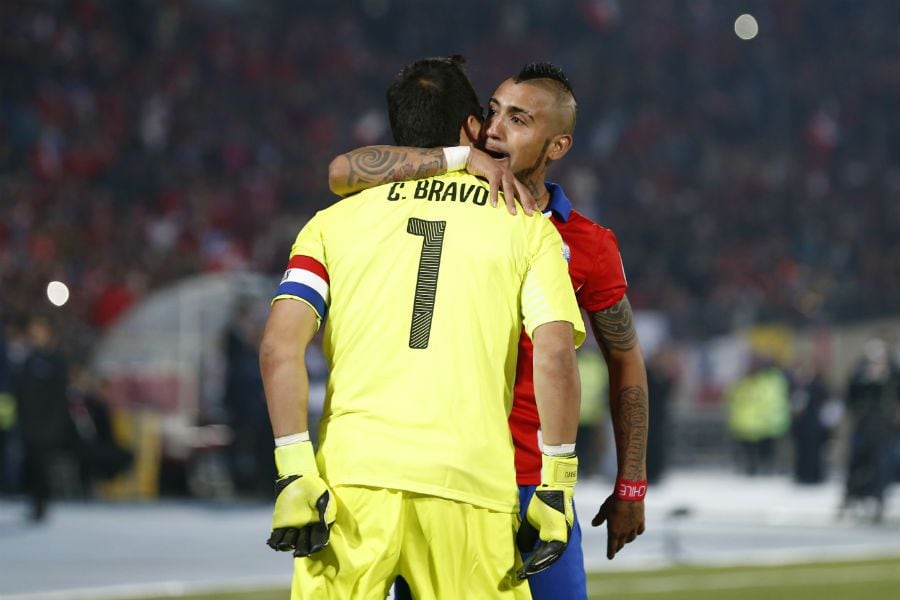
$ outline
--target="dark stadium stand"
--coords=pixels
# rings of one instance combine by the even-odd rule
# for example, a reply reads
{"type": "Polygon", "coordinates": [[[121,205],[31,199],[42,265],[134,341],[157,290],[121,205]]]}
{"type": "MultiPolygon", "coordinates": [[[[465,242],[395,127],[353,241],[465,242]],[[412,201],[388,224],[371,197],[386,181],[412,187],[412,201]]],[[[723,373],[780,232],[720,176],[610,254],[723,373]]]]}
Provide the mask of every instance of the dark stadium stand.
{"type": "Polygon", "coordinates": [[[49,278],[63,278],[75,292],[68,310],[81,323],[69,325],[82,341],[149,290],[197,271],[240,268],[276,272],[282,268],[284,245],[312,211],[330,202],[324,171],[331,156],[361,144],[388,141],[382,94],[393,73],[410,58],[461,50],[484,96],[525,61],[550,58],[569,70],[581,107],[574,151],[552,175],[565,184],[584,212],[617,230],[636,308],[666,311],[679,335],[700,337],[761,320],[816,322],[861,318],[895,311],[900,304],[900,134],[896,111],[900,98],[899,15],[893,3],[824,1],[757,2],[761,36],[747,43],[733,35],[733,2],[613,2],[527,3],[529,11],[517,11],[514,4],[460,0],[444,17],[446,27],[426,33],[418,26],[434,9],[417,2],[351,2],[339,11],[319,2],[9,2],[0,7],[0,273],[3,315],[12,319],[33,308],[49,278]]]}

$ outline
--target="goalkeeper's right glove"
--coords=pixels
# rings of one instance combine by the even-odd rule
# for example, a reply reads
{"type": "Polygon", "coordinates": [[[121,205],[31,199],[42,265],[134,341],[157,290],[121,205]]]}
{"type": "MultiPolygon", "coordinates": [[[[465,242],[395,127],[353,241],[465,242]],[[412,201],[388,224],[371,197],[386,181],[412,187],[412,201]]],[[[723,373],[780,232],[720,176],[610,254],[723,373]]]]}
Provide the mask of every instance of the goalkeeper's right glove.
{"type": "Polygon", "coordinates": [[[319,475],[311,441],[304,441],[275,448],[275,460],[279,477],[276,483],[276,496],[271,534],[266,544],[278,551],[293,551],[294,557],[303,557],[319,551],[328,544],[330,529],[335,520],[337,508],[331,491],[319,475]]]}
{"type": "Polygon", "coordinates": [[[567,546],[574,521],[573,489],[577,479],[577,457],[574,453],[570,455],[558,456],[542,455],[542,484],[536,490],[528,506],[524,520],[517,533],[517,546],[523,554],[533,551],[525,560],[523,566],[518,572],[518,577],[522,579],[540,572],[549,567],[561,557],[567,546]],[[534,548],[539,538],[540,544],[534,548]]]}

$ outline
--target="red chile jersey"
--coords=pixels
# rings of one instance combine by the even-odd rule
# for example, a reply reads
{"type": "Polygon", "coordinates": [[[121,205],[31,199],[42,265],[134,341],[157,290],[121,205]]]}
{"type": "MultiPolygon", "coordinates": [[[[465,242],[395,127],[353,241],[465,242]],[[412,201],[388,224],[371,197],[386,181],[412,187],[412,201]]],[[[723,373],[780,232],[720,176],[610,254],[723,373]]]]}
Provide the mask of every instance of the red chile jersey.
{"type": "MultiPolygon", "coordinates": [[[[579,307],[589,312],[605,310],[619,301],[626,294],[627,284],[616,238],[612,231],[593,222],[573,209],[571,203],[559,185],[546,182],[550,197],[546,213],[559,231],[563,240],[571,280],[579,307]]],[[[539,417],[535,400],[533,380],[533,347],[531,339],[523,332],[520,338],[513,402],[509,423],[515,448],[515,464],[518,485],[538,485],[541,481],[541,452],[539,438],[539,417]]]]}

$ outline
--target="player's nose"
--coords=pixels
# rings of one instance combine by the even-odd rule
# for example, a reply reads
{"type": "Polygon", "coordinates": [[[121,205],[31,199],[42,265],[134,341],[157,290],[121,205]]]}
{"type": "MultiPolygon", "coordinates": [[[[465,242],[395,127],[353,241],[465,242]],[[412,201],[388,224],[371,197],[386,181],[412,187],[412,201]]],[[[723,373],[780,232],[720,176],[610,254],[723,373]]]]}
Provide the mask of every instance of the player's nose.
{"type": "Polygon", "coordinates": [[[501,137],[501,133],[502,127],[500,123],[501,120],[496,118],[491,118],[487,120],[486,127],[486,136],[490,138],[497,139],[501,137]]]}

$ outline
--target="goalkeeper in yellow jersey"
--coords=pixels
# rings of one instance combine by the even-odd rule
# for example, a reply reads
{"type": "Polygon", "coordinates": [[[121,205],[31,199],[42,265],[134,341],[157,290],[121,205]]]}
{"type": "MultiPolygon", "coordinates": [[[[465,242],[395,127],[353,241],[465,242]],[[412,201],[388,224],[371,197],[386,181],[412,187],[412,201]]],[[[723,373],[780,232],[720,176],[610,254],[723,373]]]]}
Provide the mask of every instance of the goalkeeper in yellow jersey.
{"type": "Polygon", "coordinates": [[[276,442],[277,492],[269,546],[295,554],[292,598],[383,598],[397,575],[404,576],[416,598],[529,598],[527,576],[553,563],[565,549],[573,518],[571,495],[578,474],[574,448],[580,390],[573,348],[584,339],[584,328],[569,281],[560,235],[546,218],[512,215],[490,203],[487,184],[462,172],[467,145],[478,136],[483,110],[458,58],[419,60],[399,72],[388,93],[391,126],[397,144],[424,147],[462,145],[438,152],[450,171],[444,176],[374,187],[316,214],[297,236],[267,324],[261,347],[261,369],[276,442]],[[508,417],[521,328],[534,339],[534,382],[545,451],[542,483],[529,506],[529,533],[541,542],[524,566],[516,549],[518,495],[508,417]],[[319,327],[324,327],[323,345],[331,370],[316,456],[307,433],[308,380],[303,360],[305,349],[319,327]]]}

